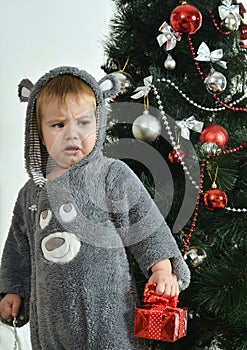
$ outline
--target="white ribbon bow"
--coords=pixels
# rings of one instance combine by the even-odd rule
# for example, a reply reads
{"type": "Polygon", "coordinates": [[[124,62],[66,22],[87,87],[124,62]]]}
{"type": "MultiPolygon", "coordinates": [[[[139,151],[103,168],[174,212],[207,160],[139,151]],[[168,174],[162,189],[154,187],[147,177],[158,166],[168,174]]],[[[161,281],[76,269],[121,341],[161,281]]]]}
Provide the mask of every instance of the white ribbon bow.
{"type": "Polygon", "coordinates": [[[218,49],[211,52],[210,51],[209,47],[207,46],[205,42],[202,42],[198,49],[197,56],[195,59],[198,61],[202,61],[216,63],[226,70],[227,67],[227,63],[224,61],[220,60],[223,56],[223,51],[222,49],[218,49]]]}
{"type": "Polygon", "coordinates": [[[130,97],[132,98],[135,99],[138,99],[142,97],[146,97],[151,89],[152,79],[154,78],[151,76],[147,76],[149,77],[144,78],[144,86],[138,87],[133,91],[138,92],[130,97]]]}
{"type": "Polygon", "coordinates": [[[222,5],[221,5],[218,7],[219,15],[222,21],[223,20],[230,14],[233,14],[236,18],[237,22],[240,24],[239,6],[240,5],[232,5],[232,1],[230,0],[222,0],[222,5]]]}
{"type": "Polygon", "coordinates": [[[165,22],[160,26],[159,31],[163,33],[161,34],[157,37],[157,38],[159,45],[159,46],[163,46],[166,42],[166,51],[169,51],[173,49],[176,45],[177,41],[179,41],[181,40],[181,36],[177,33],[175,33],[171,26],[170,26],[165,22]]]}
{"type": "Polygon", "coordinates": [[[194,116],[192,116],[188,118],[181,121],[176,121],[177,126],[180,128],[182,137],[188,140],[190,139],[190,130],[193,130],[197,132],[201,132],[203,127],[204,123],[196,120],[194,116]]]}

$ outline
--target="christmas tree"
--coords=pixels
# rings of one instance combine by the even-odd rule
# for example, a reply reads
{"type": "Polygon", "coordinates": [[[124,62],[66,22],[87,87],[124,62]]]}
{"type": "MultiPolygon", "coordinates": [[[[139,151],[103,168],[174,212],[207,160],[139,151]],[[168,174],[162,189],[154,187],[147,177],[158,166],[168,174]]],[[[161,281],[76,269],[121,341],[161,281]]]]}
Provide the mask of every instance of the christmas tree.
{"type": "MultiPolygon", "coordinates": [[[[244,1],[218,0],[192,1],[158,0],[115,0],[115,14],[111,24],[111,32],[105,43],[106,61],[102,67],[105,71],[118,77],[122,87],[121,94],[111,102],[111,118],[107,141],[119,151],[118,144],[123,139],[129,139],[133,153],[138,140],[144,151],[139,151],[139,157],[131,157],[130,151],[119,155],[138,175],[156,200],[170,227],[191,270],[192,278],[190,287],[179,296],[179,305],[188,307],[189,315],[187,336],[174,343],[146,341],[150,349],[203,350],[207,349],[238,350],[247,349],[246,264],[247,160],[247,5],[244,1]],[[156,153],[160,155],[150,163],[142,162],[140,154],[149,157],[156,153]],[[153,175],[151,168],[155,163],[158,167],[158,178],[153,175]],[[146,152],[152,146],[153,153],[146,152]],[[169,196],[173,187],[172,200],[169,196]],[[168,172],[162,162],[168,165],[168,172]]],[[[136,271],[137,283],[142,293],[144,278],[136,271]]]]}

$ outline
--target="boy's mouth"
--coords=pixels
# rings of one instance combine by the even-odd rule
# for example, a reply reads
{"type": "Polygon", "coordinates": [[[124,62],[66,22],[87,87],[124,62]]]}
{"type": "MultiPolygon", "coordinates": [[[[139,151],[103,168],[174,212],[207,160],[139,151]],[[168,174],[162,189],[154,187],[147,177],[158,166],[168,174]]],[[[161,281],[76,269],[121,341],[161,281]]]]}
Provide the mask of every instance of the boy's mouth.
{"type": "Polygon", "coordinates": [[[68,151],[75,151],[79,150],[79,147],[77,146],[68,146],[70,147],[66,147],[65,150],[68,151]]]}
{"type": "Polygon", "coordinates": [[[78,146],[69,146],[64,149],[65,153],[70,154],[74,154],[80,151],[80,147],[78,146]]]}

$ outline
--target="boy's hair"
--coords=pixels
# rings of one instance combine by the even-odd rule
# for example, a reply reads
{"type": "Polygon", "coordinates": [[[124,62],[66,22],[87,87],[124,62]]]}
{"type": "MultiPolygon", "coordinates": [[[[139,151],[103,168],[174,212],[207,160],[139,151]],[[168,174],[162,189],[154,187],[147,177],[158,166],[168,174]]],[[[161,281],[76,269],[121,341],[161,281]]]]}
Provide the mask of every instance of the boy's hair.
{"type": "Polygon", "coordinates": [[[77,102],[82,98],[87,102],[92,102],[96,110],[96,99],[95,95],[93,91],[87,83],[76,77],[72,75],[66,74],[61,74],[54,78],[49,81],[40,91],[37,96],[36,103],[36,112],[37,128],[40,136],[42,139],[41,120],[42,117],[41,112],[41,108],[43,104],[49,102],[51,99],[56,98],[60,106],[62,106],[66,103],[66,99],[69,94],[74,96],[77,102]]]}

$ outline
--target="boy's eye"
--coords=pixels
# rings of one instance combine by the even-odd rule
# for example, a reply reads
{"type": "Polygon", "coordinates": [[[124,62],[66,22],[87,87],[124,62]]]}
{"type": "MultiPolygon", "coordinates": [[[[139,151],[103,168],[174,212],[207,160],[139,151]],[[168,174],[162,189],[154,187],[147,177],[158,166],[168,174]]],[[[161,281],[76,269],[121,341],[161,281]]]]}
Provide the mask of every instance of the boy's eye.
{"type": "Polygon", "coordinates": [[[88,121],[79,121],[79,125],[82,126],[84,126],[88,124],[90,122],[88,121]]]}
{"type": "Polygon", "coordinates": [[[53,125],[55,128],[63,128],[64,127],[64,123],[57,123],[53,125]]]}

